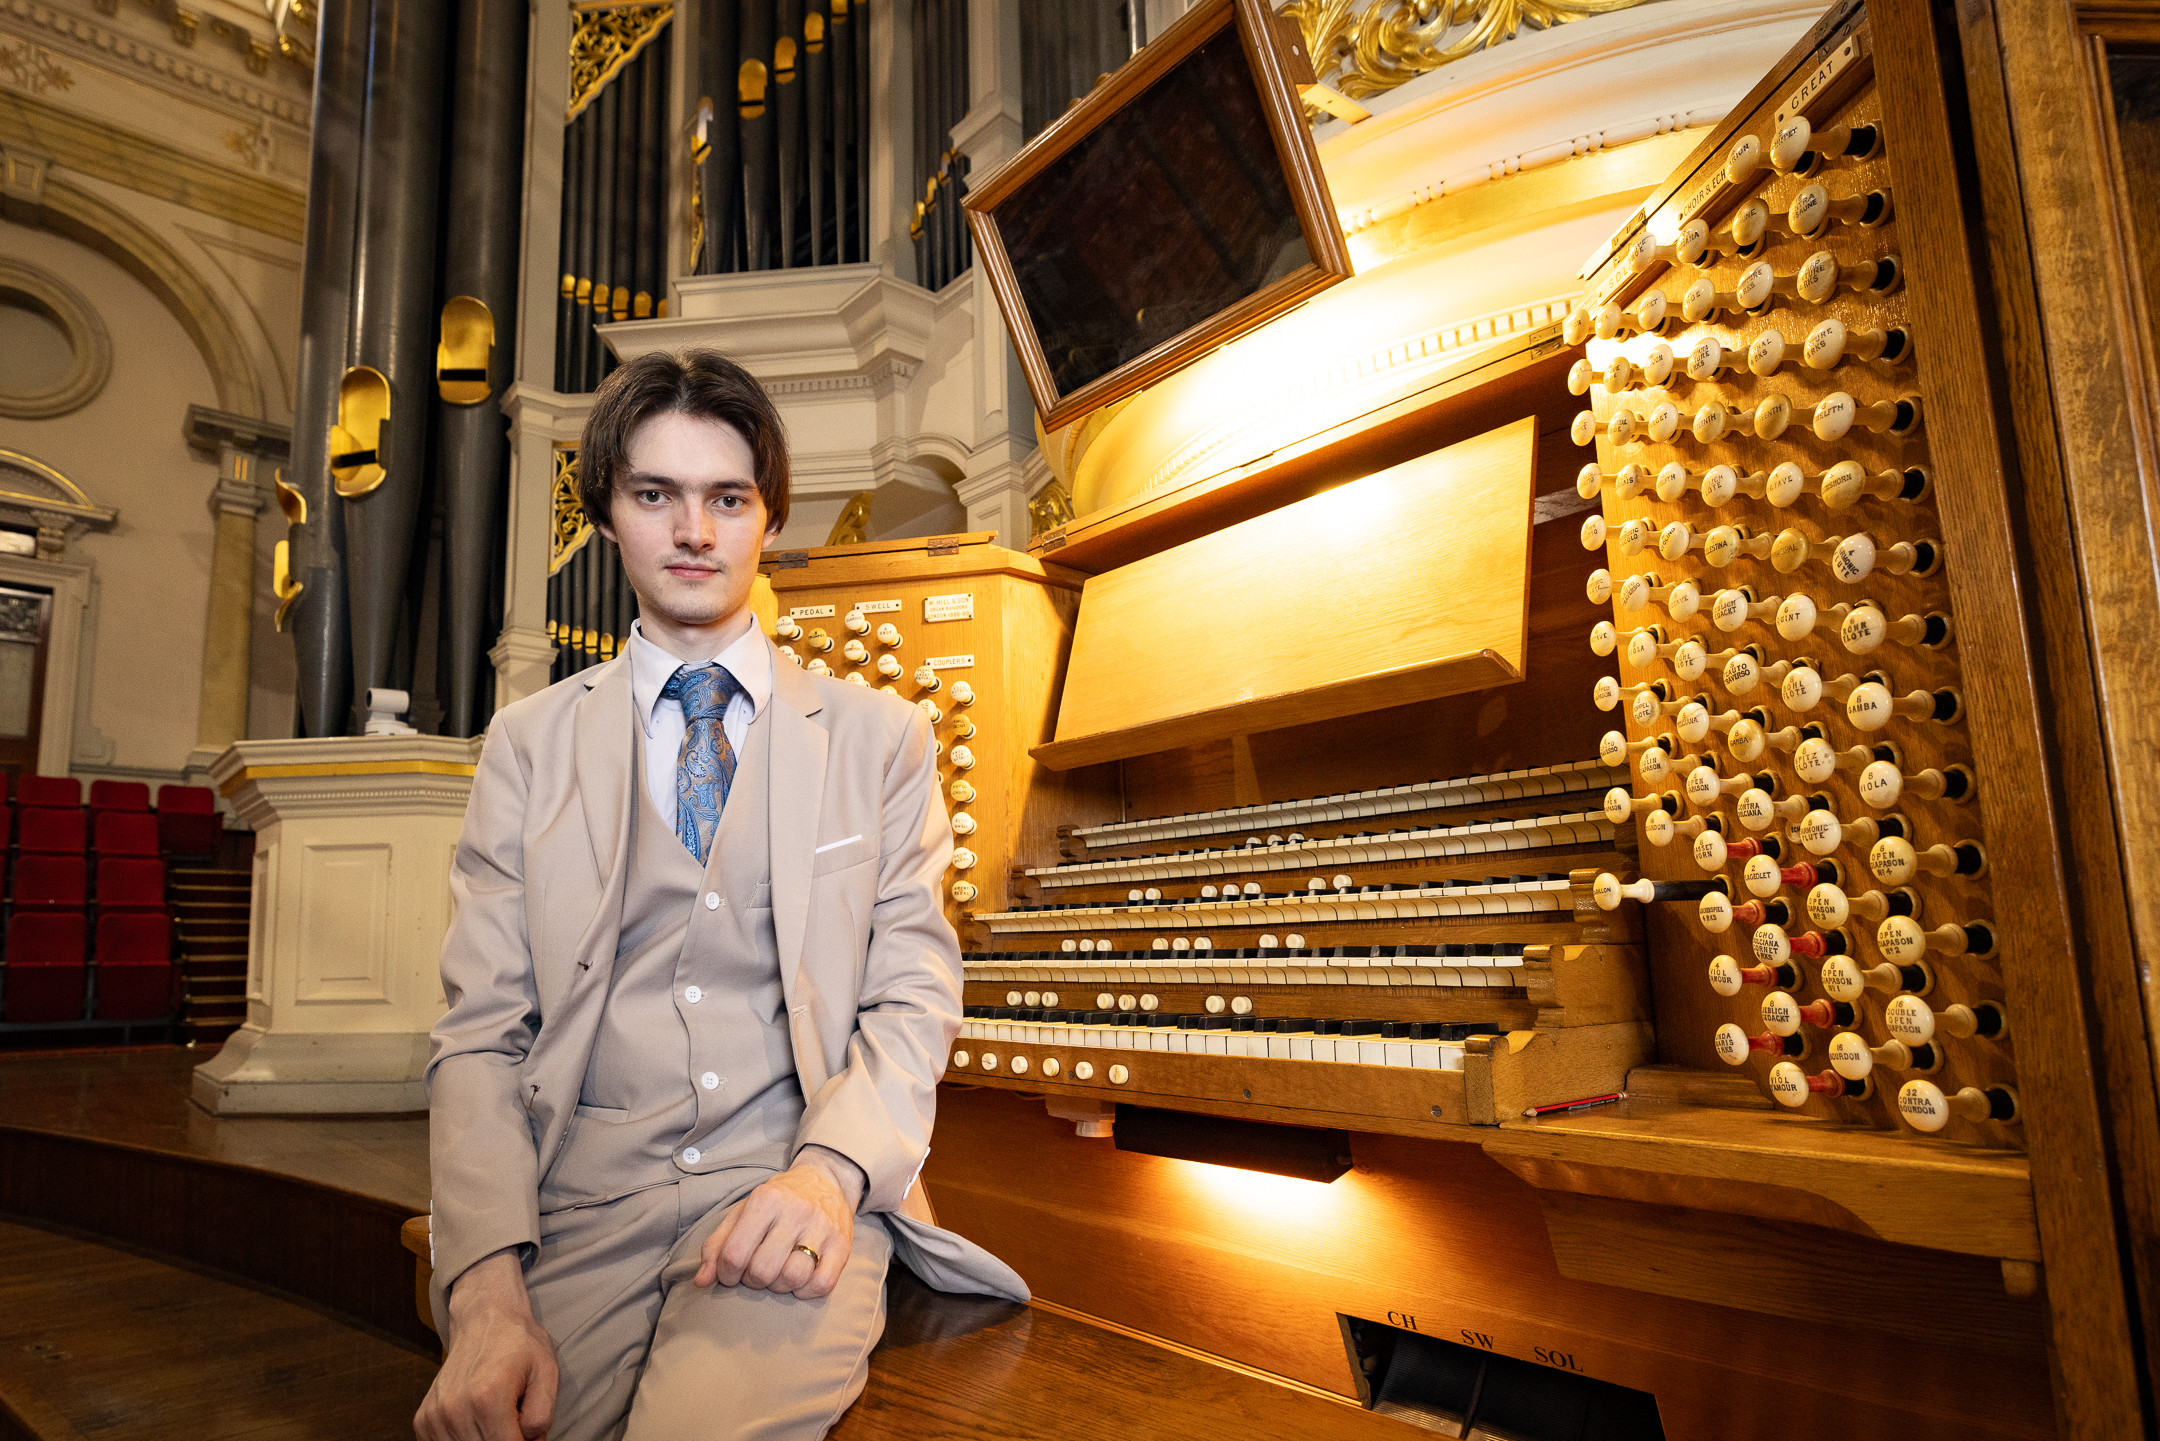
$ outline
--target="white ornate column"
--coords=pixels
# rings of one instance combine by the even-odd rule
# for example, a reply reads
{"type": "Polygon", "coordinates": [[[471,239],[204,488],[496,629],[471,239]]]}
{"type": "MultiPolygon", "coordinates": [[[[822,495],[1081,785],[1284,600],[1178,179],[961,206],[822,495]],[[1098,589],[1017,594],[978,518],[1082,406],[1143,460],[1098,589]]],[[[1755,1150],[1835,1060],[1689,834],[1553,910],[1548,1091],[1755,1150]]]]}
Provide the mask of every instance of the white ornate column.
{"type": "MultiPolygon", "coordinates": [[[[1027,503],[1031,481],[1039,485],[1041,477],[1027,466],[1035,450],[1032,400],[983,265],[972,266],[974,333],[973,342],[976,427],[957,492],[966,510],[969,531],[996,530],[999,544],[1016,549],[1024,547],[1029,535],[1027,503]]],[[[1019,0],[971,0],[969,14],[970,111],[951,132],[953,145],[968,157],[970,177],[986,177],[1023,148],[1019,0]]]]}
{"type": "Polygon", "coordinates": [[[424,1072],[429,1030],[445,1009],[438,957],[450,915],[449,874],[481,741],[409,736],[243,741],[224,751],[210,769],[213,783],[256,834],[247,987],[248,1020],[193,1077],[196,1103],[216,1114],[402,1112],[425,1110],[424,1072]]]}
{"type": "Polygon", "coordinates": [[[497,671],[496,705],[498,709],[546,688],[556,648],[546,632],[547,578],[554,524],[554,490],[559,445],[575,446],[592,402],[590,395],[565,395],[519,381],[503,398],[502,407],[511,425],[510,491],[506,529],[504,624],[496,644],[488,654],[497,671]]]}
{"type": "Polygon", "coordinates": [[[218,459],[219,477],[209,499],[215,525],[199,702],[198,739],[187,768],[190,773],[202,771],[227,747],[246,736],[250,691],[249,663],[254,602],[257,518],[273,496],[273,470],[288,454],[290,428],[193,404],[188,410],[182,433],[192,451],[218,459]]]}

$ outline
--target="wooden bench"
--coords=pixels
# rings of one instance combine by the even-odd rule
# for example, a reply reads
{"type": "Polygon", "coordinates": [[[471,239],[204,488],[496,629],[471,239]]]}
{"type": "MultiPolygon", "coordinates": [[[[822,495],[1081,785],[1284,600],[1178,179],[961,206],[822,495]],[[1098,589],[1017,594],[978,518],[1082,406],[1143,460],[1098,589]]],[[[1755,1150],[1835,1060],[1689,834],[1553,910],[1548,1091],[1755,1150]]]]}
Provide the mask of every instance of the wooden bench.
{"type": "MultiPolygon", "coordinates": [[[[1025,1304],[936,1292],[896,1265],[888,1278],[888,1317],[864,1393],[831,1435],[833,1441],[928,1441],[932,1438],[998,1438],[1003,1441],[1191,1440],[1194,1436],[1221,1435],[1260,1441],[1400,1441],[1402,1423],[1368,1413],[1346,1398],[1281,1382],[1045,1303],[1025,1304]]],[[[416,1257],[416,1300],[423,1320],[428,1320],[428,1217],[416,1216],[405,1224],[400,1237],[416,1257]]]]}

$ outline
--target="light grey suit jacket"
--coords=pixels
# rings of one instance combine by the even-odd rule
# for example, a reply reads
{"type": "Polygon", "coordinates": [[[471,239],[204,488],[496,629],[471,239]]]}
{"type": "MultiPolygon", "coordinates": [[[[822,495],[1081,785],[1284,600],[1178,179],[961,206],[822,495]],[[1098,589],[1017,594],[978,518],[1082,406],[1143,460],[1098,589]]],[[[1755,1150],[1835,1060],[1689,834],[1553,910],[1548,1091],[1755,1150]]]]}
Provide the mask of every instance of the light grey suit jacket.
{"type": "MultiPolygon", "coordinates": [[[[540,1179],[565,1143],[609,989],[625,899],[637,740],[627,655],[617,657],[498,712],[483,745],[451,877],[455,913],[441,955],[448,1011],[434,1029],[429,1067],[434,1275],[432,1301],[440,1325],[449,1285],[472,1264],[505,1247],[538,1245],[540,1179]]],[[[936,1087],[960,1022],[961,974],[957,939],[941,905],[952,840],[923,712],[893,696],[806,673],[774,654],[771,706],[769,836],[774,928],[794,1058],[806,1105],[794,1145],[821,1144],[857,1162],[868,1179],[861,1209],[883,1214],[899,1257],[933,1287],[1028,1299],[1023,1281],[989,1253],[933,1225],[917,1179],[934,1127],[936,1087]]]]}

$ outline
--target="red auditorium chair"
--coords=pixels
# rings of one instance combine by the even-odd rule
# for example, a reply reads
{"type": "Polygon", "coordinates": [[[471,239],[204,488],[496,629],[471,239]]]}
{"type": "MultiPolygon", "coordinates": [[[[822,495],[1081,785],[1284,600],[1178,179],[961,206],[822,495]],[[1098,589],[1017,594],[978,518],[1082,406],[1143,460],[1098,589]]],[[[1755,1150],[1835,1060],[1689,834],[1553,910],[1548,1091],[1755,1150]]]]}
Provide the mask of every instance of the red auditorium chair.
{"type": "Polygon", "coordinates": [[[111,810],[145,812],[150,810],[150,790],[146,783],[125,781],[97,780],[91,784],[89,806],[93,811],[111,810]]]}
{"type": "Polygon", "coordinates": [[[155,856],[159,853],[157,819],[147,812],[101,811],[95,813],[92,849],[102,856],[115,855],[155,856]]]}
{"type": "Polygon", "coordinates": [[[212,788],[177,784],[161,785],[158,795],[158,807],[161,812],[176,812],[214,814],[216,809],[216,795],[212,788]]]}
{"type": "Polygon", "coordinates": [[[22,807],[68,808],[82,806],[81,782],[71,777],[51,777],[23,775],[16,780],[16,803],[22,807]]]}
{"type": "Polygon", "coordinates": [[[0,981],[0,1018],[10,1023],[78,1020],[83,1018],[85,916],[81,910],[17,913],[10,922],[6,940],[6,970],[0,981]]]}
{"type": "Polygon", "coordinates": [[[15,849],[20,853],[81,854],[85,848],[86,812],[79,808],[66,809],[27,807],[19,811],[16,830],[15,849]]]}
{"type": "Polygon", "coordinates": [[[167,784],[159,789],[157,820],[160,849],[167,854],[192,857],[216,855],[223,833],[222,819],[216,812],[216,795],[210,788],[167,784]]]}
{"type": "Polygon", "coordinates": [[[166,907],[163,861],[147,858],[102,858],[98,861],[96,903],[100,913],[117,910],[161,910],[166,907]]]}
{"type": "Polygon", "coordinates": [[[18,915],[26,910],[82,909],[86,903],[86,861],[81,855],[27,854],[19,859],[15,870],[11,899],[18,915]]]}
{"type": "Polygon", "coordinates": [[[153,1020],[172,1014],[175,973],[171,955],[170,921],[165,911],[102,911],[96,924],[96,986],[95,1019],[111,1021],[153,1020]]]}

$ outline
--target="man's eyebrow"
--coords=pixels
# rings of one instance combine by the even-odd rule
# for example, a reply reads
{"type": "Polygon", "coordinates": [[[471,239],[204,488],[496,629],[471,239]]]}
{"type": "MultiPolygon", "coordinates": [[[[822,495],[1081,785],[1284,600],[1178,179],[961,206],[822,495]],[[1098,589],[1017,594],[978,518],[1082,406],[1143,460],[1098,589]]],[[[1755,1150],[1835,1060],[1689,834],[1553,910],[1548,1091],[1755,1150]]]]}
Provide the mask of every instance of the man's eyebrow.
{"type": "Polygon", "coordinates": [[[634,471],[623,474],[619,483],[628,488],[664,487],[675,488],[680,484],[672,477],[639,471],[634,471]]]}

